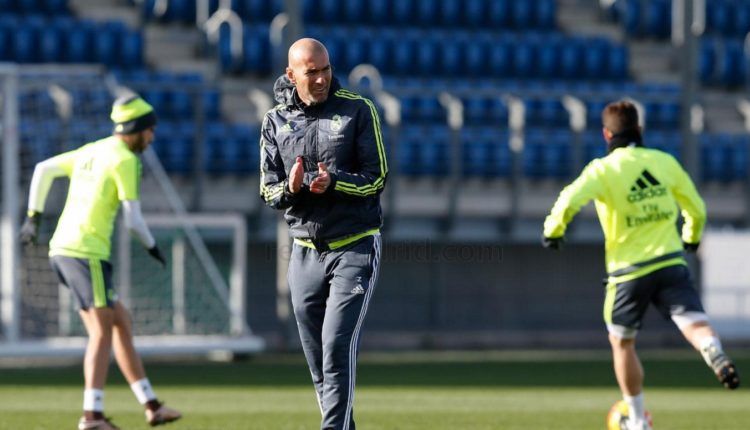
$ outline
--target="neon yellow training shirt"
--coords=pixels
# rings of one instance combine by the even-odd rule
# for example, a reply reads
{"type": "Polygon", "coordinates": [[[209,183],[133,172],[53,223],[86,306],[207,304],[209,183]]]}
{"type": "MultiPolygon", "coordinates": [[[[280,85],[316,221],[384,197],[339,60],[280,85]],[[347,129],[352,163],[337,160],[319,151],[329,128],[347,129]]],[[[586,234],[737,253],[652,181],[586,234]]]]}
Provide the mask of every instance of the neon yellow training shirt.
{"type": "Polygon", "coordinates": [[[617,148],[606,157],[594,160],[586,166],[579,177],[562,191],[544,223],[544,237],[560,237],[564,235],[567,225],[583,206],[593,199],[605,237],[605,248],[607,271],[612,277],[628,271],[630,279],[641,276],[666,266],[685,263],[681,255],[668,256],[683,250],[676,224],[680,208],[684,221],[682,228],[682,240],[689,243],[699,243],[706,218],[705,205],[688,174],[672,156],[661,151],[639,147],[617,148]]]}
{"type": "Polygon", "coordinates": [[[77,258],[95,258],[109,261],[111,246],[111,237],[120,201],[127,200],[138,200],[141,165],[139,158],[117,137],[112,136],[83,146],[79,149],[61,154],[53,158],[54,162],[63,169],[71,180],[65,205],[50,244],[50,256],[59,255],[77,258]]]}

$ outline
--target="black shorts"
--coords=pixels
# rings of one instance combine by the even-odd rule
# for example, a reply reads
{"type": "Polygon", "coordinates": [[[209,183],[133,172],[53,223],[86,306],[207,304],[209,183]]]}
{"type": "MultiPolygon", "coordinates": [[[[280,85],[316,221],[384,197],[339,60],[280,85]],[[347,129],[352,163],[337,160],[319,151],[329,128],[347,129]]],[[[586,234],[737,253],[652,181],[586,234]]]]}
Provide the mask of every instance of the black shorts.
{"type": "Polygon", "coordinates": [[[61,283],[70,289],[77,300],[78,309],[86,310],[92,307],[97,308],[112,307],[117,299],[112,280],[112,265],[106,261],[95,259],[85,259],[62,256],[52,256],[50,260],[51,265],[61,283]]]}
{"type": "Polygon", "coordinates": [[[641,328],[642,318],[651,302],[665,318],[689,312],[704,312],[699,295],[693,287],[692,281],[688,268],[683,265],[675,265],[657,270],[642,277],[617,284],[608,286],[607,297],[605,301],[604,318],[607,323],[622,326],[633,329],[641,328]]]}

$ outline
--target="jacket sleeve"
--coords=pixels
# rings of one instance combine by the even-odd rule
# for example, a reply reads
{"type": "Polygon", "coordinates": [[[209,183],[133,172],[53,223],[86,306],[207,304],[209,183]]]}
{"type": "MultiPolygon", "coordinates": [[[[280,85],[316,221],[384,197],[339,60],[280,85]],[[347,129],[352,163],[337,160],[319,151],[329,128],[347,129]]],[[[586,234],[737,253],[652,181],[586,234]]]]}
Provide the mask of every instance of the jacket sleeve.
{"type": "Polygon", "coordinates": [[[545,220],[543,233],[544,237],[557,238],[564,236],[568,224],[580,210],[584,206],[591,200],[601,196],[602,184],[598,177],[599,175],[595,160],[586,167],[578,178],[562,190],[550,213],[545,220]]]}
{"type": "Polygon", "coordinates": [[[286,171],[274,136],[275,131],[273,123],[269,118],[270,112],[264,118],[261,130],[260,145],[260,195],[266,204],[275,209],[285,209],[291,206],[298,196],[290,192],[287,185],[288,183],[286,171]]]}
{"type": "Polygon", "coordinates": [[[680,208],[684,222],[682,228],[682,241],[693,244],[700,242],[702,233],[706,220],[706,208],[703,200],[698,193],[692,180],[679,163],[672,157],[674,169],[673,177],[675,181],[671,190],[680,208]]]}
{"type": "Polygon", "coordinates": [[[374,104],[369,100],[360,96],[356,96],[352,94],[351,98],[364,102],[365,108],[358,116],[357,132],[355,141],[358,161],[360,169],[356,172],[332,171],[334,182],[334,188],[335,194],[344,197],[367,197],[379,194],[383,190],[387,175],[388,169],[379,116],[374,104]]]}

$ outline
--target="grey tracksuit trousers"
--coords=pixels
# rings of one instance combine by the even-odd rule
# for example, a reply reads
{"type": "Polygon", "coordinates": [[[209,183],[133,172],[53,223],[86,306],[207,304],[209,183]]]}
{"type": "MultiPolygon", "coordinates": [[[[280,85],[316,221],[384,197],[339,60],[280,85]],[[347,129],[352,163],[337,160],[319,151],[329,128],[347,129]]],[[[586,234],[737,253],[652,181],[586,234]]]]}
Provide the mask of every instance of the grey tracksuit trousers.
{"type": "Polygon", "coordinates": [[[304,352],[310,369],[322,416],[321,430],[354,430],[353,407],[357,357],[362,327],[377,280],[381,250],[381,237],[377,233],[339,249],[323,252],[295,243],[291,254],[288,277],[293,307],[304,352]]]}

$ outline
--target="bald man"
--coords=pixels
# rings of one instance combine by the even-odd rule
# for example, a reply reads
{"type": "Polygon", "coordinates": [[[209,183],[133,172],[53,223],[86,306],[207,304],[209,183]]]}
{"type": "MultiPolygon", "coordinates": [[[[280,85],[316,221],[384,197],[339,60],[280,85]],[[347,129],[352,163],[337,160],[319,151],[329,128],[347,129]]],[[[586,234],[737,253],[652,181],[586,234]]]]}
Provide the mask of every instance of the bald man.
{"type": "Polygon", "coordinates": [[[379,196],[384,187],[388,170],[378,114],[371,100],[342,88],[334,77],[326,48],[317,40],[306,38],[297,41],[289,49],[287,72],[276,80],[274,91],[279,104],[265,115],[260,143],[261,169],[260,193],[266,204],[276,209],[283,209],[294,242],[289,265],[288,280],[301,341],[312,376],[322,417],[321,429],[351,430],[355,429],[353,409],[356,363],[362,327],[377,280],[381,250],[380,230],[382,218],[379,196]]]}

